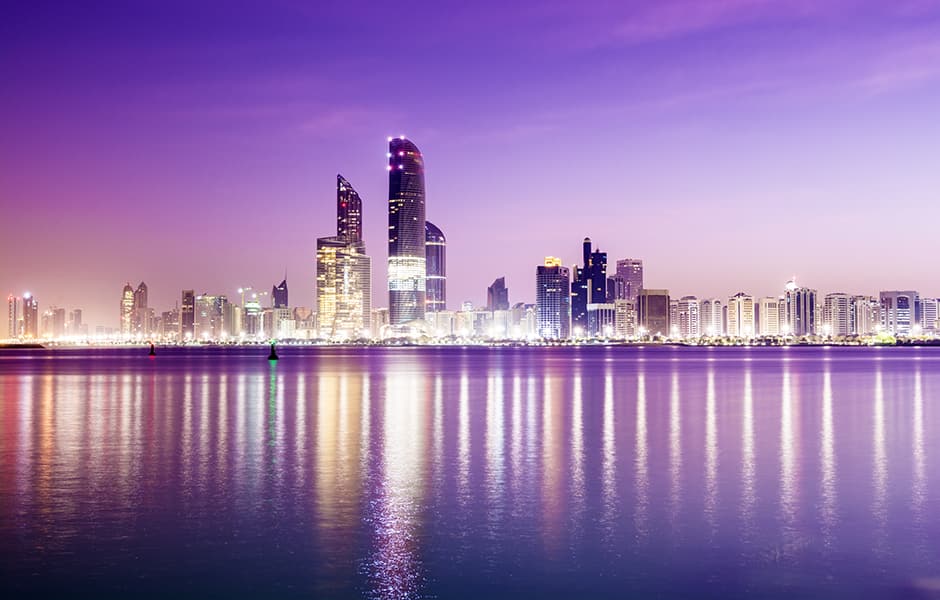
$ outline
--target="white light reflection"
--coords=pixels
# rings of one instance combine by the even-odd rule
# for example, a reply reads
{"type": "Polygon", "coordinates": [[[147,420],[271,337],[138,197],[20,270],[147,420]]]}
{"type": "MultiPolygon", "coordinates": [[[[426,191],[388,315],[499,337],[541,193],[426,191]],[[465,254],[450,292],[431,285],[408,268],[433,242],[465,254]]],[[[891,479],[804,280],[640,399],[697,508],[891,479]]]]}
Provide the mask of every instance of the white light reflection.
{"type": "Polygon", "coordinates": [[[796,518],[797,506],[797,487],[798,483],[797,464],[797,427],[794,413],[796,409],[793,397],[790,367],[789,362],[785,360],[782,387],[781,413],[780,448],[781,479],[780,484],[780,508],[784,523],[787,532],[791,531],[796,518]]]}
{"type": "Polygon", "coordinates": [[[713,536],[717,525],[717,482],[718,454],[715,377],[713,365],[709,365],[709,369],[707,373],[706,392],[705,470],[705,516],[711,530],[713,536]]]}
{"type": "Polygon", "coordinates": [[[825,548],[830,549],[832,544],[832,533],[835,527],[836,513],[836,475],[834,433],[832,412],[833,397],[830,365],[826,361],[823,377],[823,399],[820,453],[822,479],[821,483],[822,501],[820,507],[820,515],[825,548]]]}
{"type": "Polygon", "coordinates": [[[873,422],[872,477],[873,488],[872,513],[875,520],[875,550],[880,554],[886,551],[884,545],[886,541],[887,509],[886,495],[887,473],[887,466],[885,440],[884,387],[881,365],[876,366],[875,381],[875,390],[873,408],[873,422]]]}
{"type": "Polygon", "coordinates": [[[756,500],[756,493],[755,478],[756,474],[755,453],[754,418],[752,372],[749,364],[744,371],[744,387],[742,417],[742,495],[741,516],[744,523],[743,527],[745,534],[749,537],[753,534],[754,518],[754,508],[756,500]]]}
{"type": "Polygon", "coordinates": [[[470,450],[469,411],[469,379],[465,370],[461,375],[460,382],[458,408],[458,471],[457,476],[458,500],[463,507],[467,506],[470,500],[469,479],[470,450]]]}
{"type": "Polygon", "coordinates": [[[584,511],[584,473],[583,420],[582,379],[580,373],[581,364],[577,365],[578,372],[572,379],[572,410],[570,428],[571,426],[571,469],[570,496],[572,500],[571,517],[573,525],[573,532],[581,532],[580,526],[584,511]]]}
{"type": "Polygon", "coordinates": [[[488,377],[488,390],[486,402],[486,480],[487,502],[488,508],[486,512],[490,527],[490,536],[496,540],[499,535],[499,526],[504,508],[504,485],[505,481],[504,454],[505,433],[504,429],[503,402],[503,378],[499,371],[488,377]]]}
{"type": "Polygon", "coordinates": [[[648,463],[645,375],[641,370],[637,375],[636,425],[635,444],[635,482],[636,500],[634,520],[638,538],[645,539],[648,535],[647,515],[648,509],[648,491],[649,486],[648,463]]]}
{"type": "Polygon", "coordinates": [[[912,504],[915,520],[922,525],[925,521],[925,507],[927,498],[926,481],[926,462],[924,442],[924,405],[921,370],[919,362],[914,377],[913,424],[912,444],[913,460],[912,504]]]}
{"type": "Polygon", "coordinates": [[[669,430],[669,458],[670,490],[669,501],[670,523],[673,529],[677,530],[679,526],[678,517],[681,504],[681,475],[682,469],[681,410],[679,380],[678,371],[673,369],[671,379],[669,430]]]}
{"type": "Polygon", "coordinates": [[[616,511],[616,467],[613,378],[610,365],[606,364],[605,368],[602,435],[603,448],[602,461],[602,486],[603,508],[603,522],[605,526],[605,536],[609,538],[613,531],[616,511]]]}

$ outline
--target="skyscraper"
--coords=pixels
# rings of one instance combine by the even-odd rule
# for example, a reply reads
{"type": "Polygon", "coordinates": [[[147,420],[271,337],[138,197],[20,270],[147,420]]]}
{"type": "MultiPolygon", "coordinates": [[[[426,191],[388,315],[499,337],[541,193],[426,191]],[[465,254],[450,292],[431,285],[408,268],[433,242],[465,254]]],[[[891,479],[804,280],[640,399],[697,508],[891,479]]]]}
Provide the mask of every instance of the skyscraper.
{"type": "Polygon", "coordinates": [[[416,145],[403,137],[389,138],[388,168],[389,176],[388,251],[388,279],[390,322],[392,326],[405,324],[424,317],[426,300],[426,233],[424,167],[423,158],[416,145]]]}
{"type": "Polygon", "coordinates": [[[787,333],[797,336],[812,335],[816,334],[816,290],[798,286],[792,279],[785,287],[785,301],[787,321],[787,333]]]}
{"type": "Polygon", "coordinates": [[[567,339],[570,335],[571,311],[570,272],[568,268],[561,266],[561,260],[553,257],[546,257],[544,265],[537,267],[536,280],[536,319],[538,336],[547,339],[567,339]]]}
{"type": "Polygon", "coordinates": [[[12,294],[8,295],[8,338],[13,339],[18,338],[20,334],[19,325],[21,309],[20,303],[20,299],[12,294]]]}
{"type": "Polygon", "coordinates": [[[919,301],[919,295],[917,291],[881,291],[879,297],[881,308],[882,328],[885,332],[895,335],[908,335],[912,333],[917,322],[916,308],[919,301]]]}
{"type": "Polygon", "coordinates": [[[875,332],[881,326],[880,313],[880,302],[875,298],[870,296],[858,295],[852,297],[853,327],[853,334],[858,335],[869,335],[875,332]]]}
{"type": "Polygon", "coordinates": [[[122,337],[128,337],[132,334],[133,328],[133,318],[135,297],[134,290],[128,282],[123,287],[120,305],[120,333],[122,337]]]}
{"type": "Polygon", "coordinates": [[[940,305],[937,298],[921,298],[921,328],[924,333],[935,333],[940,325],[938,322],[938,312],[940,312],[940,305]]]}
{"type": "MultiPolygon", "coordinates": [[[[317,314],[320,336],[331,339],[353,339],[371,336],[371,259],[365,252],[365,246],[361,236],[362,218],[360,197],[347,180],[338,175],[337,182],[337,235],[317,239],[317,314]]],[[[287,305],[287,290],[285,279],[283,299],[285,309],[287,305]]]]}
{"type": "Polygon", "coordinates": [[[590,238],[584,238],[582,246],[582,258],[583,262],[581,267],[575,267],[575,274],[572,286],[572,326],[583,335],[589,331],[587,308],[588,304],[605,302],[607,295],[607,279],[606,275],[607,259],[606,253],[592,250],[592,242],[590,238]]]}
{"type": "Polygon", "coordinates": [[[668,336],[670,331],[670,302],[669,291],[664,289],[644,289],[639,290],[637,305],[638,322],[643,334],[668,336]]]}
{"type": "Polygon", "coordinates": [[[22,304],[22,327],[21,334],[23,337],[35,339],[39,337],[39,307],[37,299],[28,292],[24,294],[22,304]]]}
{"type": "Polygon", "coordinates": [[[439,228],[430,222],[426,222],[426,312],[438,312],[446,309],[446,238],[439,228]]]}
{"type": "Polygon", "coordinates": [[[150,322],[151,321],[150,310],[148,306],[148,287],[144,282],[140,282],[133,295],[133,305],[131,317],[131,333],[135,335],[139,334],[145,336],[150,334],[150,322]]]}
{"type": "Polygon", "coordinates": [[[701,331],[704,335],[711,336],[720,336],[724,335],[724,326],[723,305],[720,299],[714,298],[702,300],[700,304],[700,313],[701,331]]]}
{"type": "Polygon", "coordinates": [[[852,309],[852,299],[850,295],[843,293],[830,293],[825,296],[824,303],[824,311],[823,318],[826,330],[825,332],[832,336],[839,337],[847,336],[852,334],[854,330],[854,312],[852,309]]]}
{"type": "MultiPolygon", "coordinates": [[[[362,242],[362,205],[360,196],[347,180],[341,175],[337,173],[337,236],[346,239],[349,243],[358,244],[362,242]]],[[[285,301],[284,307],[288,306],[285,301]]]]}
{"type": "Polygon", "coordinates": [[[764,297],[758,301],[760,313],[758,331],[761,336],[778,336],[781,332],[780,326],[781,320],[781,316],[779,312],[780,303],[778,298],[774,297],[764,297]]]}
{"type": "MultiPolygon", "coordinates": [[[[272,304],[273,308],[286,308],[289,306],[288,297],[288,288],[285,276],[281,283],[272,287],[272,304]]],[[[358,200],[358,194],[357,196],[357,202],[358,200]]]]}
{"type": "Polygon", "coordinates": [[[639,259],[624,258],[617,261],[616,268],[616,276],[623,280],[623,298],[636,302],[639,292],[643,287],[643,261],[639,259]]]}
{"type": "Polygon", "coordinates": [[[505,284],[505,277],[495,279],[492,285],[487,288],[487,310],[491,311],[504,310],[509,310],[509,302],[508,289],[505,284]]]}
{"type": "Polygon", "coordinates": [[[728,300],[728,318],[727,335],[734,337],[743,337],[748,338],[754,336],[756,330],[755,323],[755,302],[753,297],[740,291],[728,300]]]}
{"type": "Polygon", "coordinates": [[[701,335],[699,307],[699,300],[694,296],[684,296],[678,301],[677,312],[678,327],[679,335],[684,338],[695,338],[701,335]]]}
{"type": "Polygon", "coordinates": [[[179,337],[180,341],[188,341],[194,339],[195,332],[194,326],[195,293],[191,290],[183,290],[181,296],[181,305],[179,319],[180,334],[179,337]]]}

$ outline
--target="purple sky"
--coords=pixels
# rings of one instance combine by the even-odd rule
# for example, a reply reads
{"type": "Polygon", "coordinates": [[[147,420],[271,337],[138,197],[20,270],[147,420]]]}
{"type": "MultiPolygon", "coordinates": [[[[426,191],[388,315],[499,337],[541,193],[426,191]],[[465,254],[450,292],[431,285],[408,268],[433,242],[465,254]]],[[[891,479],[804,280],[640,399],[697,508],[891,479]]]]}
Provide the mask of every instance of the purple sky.
{"type": "Polygon", "coordinates": [[[0,211],[0,292],[33,291],[43,306],[83,307],[91,324],[115,325],[123,282],[145,280],[158,311],[174,305],[182,288],[234,296],[240,284],[269,289],[287,270],[292,304],[314,306],[315,239],[334,232],[335,173],[345,175],[363,196],[367,248],[373,257],[376,305],[386,305],[386,136],[405,134],[423,150],[427,167],[427,216],[448,235],[448,304],[485,301],[485,287],[505,274],[512,301],[534,300],[534,267],[550,254],[574,265],[586,234],[614,259],[630,256],[645,259],[647,287],[667,287],[676,295],[778,294],[790,275],[818,290],[875,293],[880,289],[911,288],[940,297],[936,245],[940,215],[940,1],[765,1],[549,2],[404,3],[246,2],[222,3],[66,3],[44,10],[37,1],[7,7],[0,25],[0,211]]]}

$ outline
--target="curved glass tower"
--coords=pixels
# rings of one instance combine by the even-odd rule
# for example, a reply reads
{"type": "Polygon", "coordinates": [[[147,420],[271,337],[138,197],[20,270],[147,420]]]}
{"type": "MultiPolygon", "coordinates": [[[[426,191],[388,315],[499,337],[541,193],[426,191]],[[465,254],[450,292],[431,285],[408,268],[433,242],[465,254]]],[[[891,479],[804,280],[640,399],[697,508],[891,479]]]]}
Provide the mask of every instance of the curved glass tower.
{"type": "Polygon", "coordinates": [[[426,312],[436,312],[446,310],[446,238],[439,228],[430,222],[426,222],[426,312]]]}
{"type": "Polygon", "coordinates": [[[389,297],[389,321],[391,325],[399,325],[424,318],[426,294],[425,202],[424,169],[423,158],[416,145],[403,137],[389,139],[388,167],[389,175],[388,281],[389,297]]]}
{"type": "Polygon", "coordinates": [[[346,239],[348,243],[357,244],[362,243],[362,204],[358,193],[342,175],[337,174],[337,235],[346,239]]]}

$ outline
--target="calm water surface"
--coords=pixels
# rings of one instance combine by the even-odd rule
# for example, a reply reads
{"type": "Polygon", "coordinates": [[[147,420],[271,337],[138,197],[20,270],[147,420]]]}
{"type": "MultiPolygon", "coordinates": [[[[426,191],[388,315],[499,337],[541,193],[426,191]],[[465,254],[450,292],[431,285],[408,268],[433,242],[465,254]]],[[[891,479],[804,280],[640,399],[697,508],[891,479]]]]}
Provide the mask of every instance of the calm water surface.
{"type": "Polygon", "coordinates": [[[165,350],[153,361],[141,349],[0,353],[0,588],[17,596],[405,598],[602,597],[934,598],[940,583],[940,349],[770,348],[460,348],[282,349],[280,363],[268,364],[265,349],[165,350]]]}

